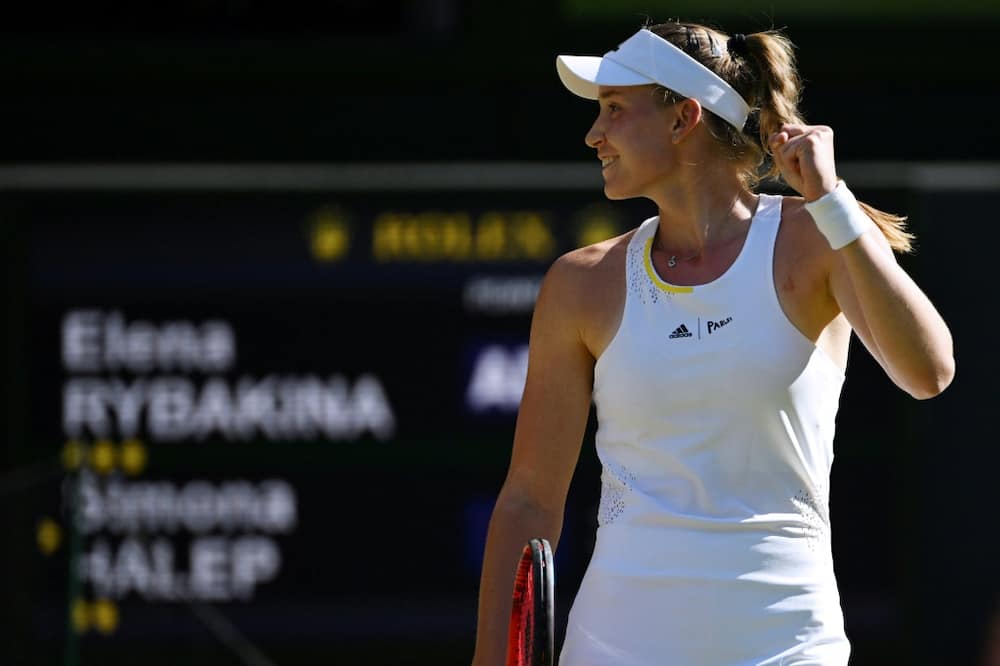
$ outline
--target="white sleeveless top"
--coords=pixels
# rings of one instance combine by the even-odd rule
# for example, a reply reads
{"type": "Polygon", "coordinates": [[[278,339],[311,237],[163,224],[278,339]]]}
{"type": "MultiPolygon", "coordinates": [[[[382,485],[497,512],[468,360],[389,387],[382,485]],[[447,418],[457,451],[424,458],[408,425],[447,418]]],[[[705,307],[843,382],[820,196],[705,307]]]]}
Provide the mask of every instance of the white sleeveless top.
{"type": "Polygon", "coordinates": [[[779,304],[773,278],[774,245],[780,223],[781,197],[762,194],[743,247],[733,265],[719,278],[707,284],[680,288],[664,282],[651,265],[651,247],[659,218],[646,219],[630,241],[626,266],[627,290],[622,321],[613,340],[596,363],[594,393],[598,423],[596,446],[604,470],[594,553],[570,613],[559,666],[845,666],[849,653],[831,555],[828,494],[835,420],[844,375],[838,366],[790,323],[779,304]]]}

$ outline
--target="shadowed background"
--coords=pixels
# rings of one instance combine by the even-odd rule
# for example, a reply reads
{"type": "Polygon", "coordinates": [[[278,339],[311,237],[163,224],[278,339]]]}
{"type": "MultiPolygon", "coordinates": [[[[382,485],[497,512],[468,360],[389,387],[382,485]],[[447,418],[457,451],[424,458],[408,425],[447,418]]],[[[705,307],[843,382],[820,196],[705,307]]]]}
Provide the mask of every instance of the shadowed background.
{"type": "MultiPolygon", "coordinates": [[[[955,333],[958,379],[941,397],[919,404],[898,391],[859,347],[852,354],[838,425],[831,503],[835,560],[855,665],[975,663],[998,595],[995,469],[1000,460],[989,414],[996,396],[991,261],[1000,190],[1000,126],[991,118],[1000,101],[995,61],[1000,5],[983,2],[845,3],[820,9],[782,1],[754,10],[735,2],[607,3],[593,1],[478,3],[443,0],[326,3],[187,0],[153,8],[114,2],[28,4],[5,10],[0,39],[0,215],[5,276],[3,443],[0,478],[4,533],[0,664],[430,664],[467,662],[471,655],[480,557],[489,511],[506,469],[534,291],[557,254],[628,229],[655,212],[645,201],[606,203],[594,154],[582,142],[596,108],[564,91],[553,70],[557,53],[601,54],[648,20],[701,20],[735,33],[782,26],[798,48],[807,119],[834,127],[842,176],[870,204],[910,215],[918,251],[900,259],[942,311],[955,333]]],[[[599,487],[592,421],[569,499],[565,531],[557,556],[560,623],[590,554],[599,487]]]]}

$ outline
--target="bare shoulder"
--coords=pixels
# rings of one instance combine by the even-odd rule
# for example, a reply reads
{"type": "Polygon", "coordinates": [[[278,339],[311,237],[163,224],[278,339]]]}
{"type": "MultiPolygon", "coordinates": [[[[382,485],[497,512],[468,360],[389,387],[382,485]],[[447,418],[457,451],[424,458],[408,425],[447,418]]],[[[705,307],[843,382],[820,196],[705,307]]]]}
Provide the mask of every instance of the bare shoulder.
{"type": "Polygon", "coordinates": [[[556,262],[571,266],[586,271],[599,271],[607,268],[607,262],[617,259],[624,260],[625,254],[629,242],[637,229],[632,229],[624,234],[596,243],[572,250],[559,257],[556,262]]]}
{"type": "Polygon", "coordinates": [[[635,232],[633,230],[614,238],[573,250],[562,255],[552,264],[544,279],[536,308],[536,316],[541,312],[556,313],[563,325],[571,326],[595,358],[599,355],[617,328],[623,307],[625,288],[625,266],[628,244],[635,232]]]}
{"type": "Polygon", "coordinates": [[[805,200],[799,196],[784,196],[782,203],[782,220],[776,248],[776,268],[784,267],[785,272],[805,281],[819,281],[826,282],[836,255],[825,238],[819,230],[805,206],[805,200]]]}
{"type": "Polygon", "coordinates": [[[787,236],[797,250],[813,256],[818,255],[827,255],[832,256],[833,252],[828,243],[816,226],[805,206],[805,200],[799,196],[784,196],[782,206],[782,226],[781,233],[787,236]]]}
{"type": "Polygon", "coordinates": [[[550,283],[551,288],[557,290],[564,296],[593,296],[595,291],[609,288],[608,282],[614,282],[614,277],[619,276],[624,280],[624,267],[628,243],[636,230],[631,230],[625,234],[567,252],[556,259],[546,274],[545,283],[550,283]]]}

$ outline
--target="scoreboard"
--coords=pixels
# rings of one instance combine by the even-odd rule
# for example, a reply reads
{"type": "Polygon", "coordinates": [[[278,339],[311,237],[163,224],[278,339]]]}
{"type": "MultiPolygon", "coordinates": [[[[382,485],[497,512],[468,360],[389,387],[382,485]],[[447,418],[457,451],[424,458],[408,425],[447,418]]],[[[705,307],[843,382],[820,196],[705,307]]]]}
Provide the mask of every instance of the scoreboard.
{"type": "MultiPolygon", "coordinates": [[[[609,205],[599,189],[430,187],[418,190],[322,189],[267,191],[204,188],[60,189],[20,192],[8,198],[5,215],[17,228],[16,247],[24,268],[14,327],[23,330],[23,439],[11,444],[17,463],[46,470],[38,481],[18,490],[14,564],[26,569],[13,598],[22,605],[14,626],[24,660],[77,663],[243,663],[248,650],[266,663],[359,663],[399,663],[471,657],[478,578],[487,520],[505,471],[526,369],[530,313],[548,264],[565,251],[624,232],[656,211],[640,202],[609,205]]],[[[596,456],[590,451],[575,482],[559,562],[567,596],[586,563],[599,484],[596,456]]]]}

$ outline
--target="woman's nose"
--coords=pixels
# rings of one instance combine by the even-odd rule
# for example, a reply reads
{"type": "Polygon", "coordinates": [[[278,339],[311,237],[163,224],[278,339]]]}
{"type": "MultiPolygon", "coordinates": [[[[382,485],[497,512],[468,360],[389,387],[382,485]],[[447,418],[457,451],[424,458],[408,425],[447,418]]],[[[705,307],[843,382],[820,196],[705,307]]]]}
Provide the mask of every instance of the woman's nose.
{"type": "Polygon", "coordinates": [[[598,118],[593,124],[585,136],[585,142],[588,147],[597,148],[604,140],[604,131],[598,118]]]}

